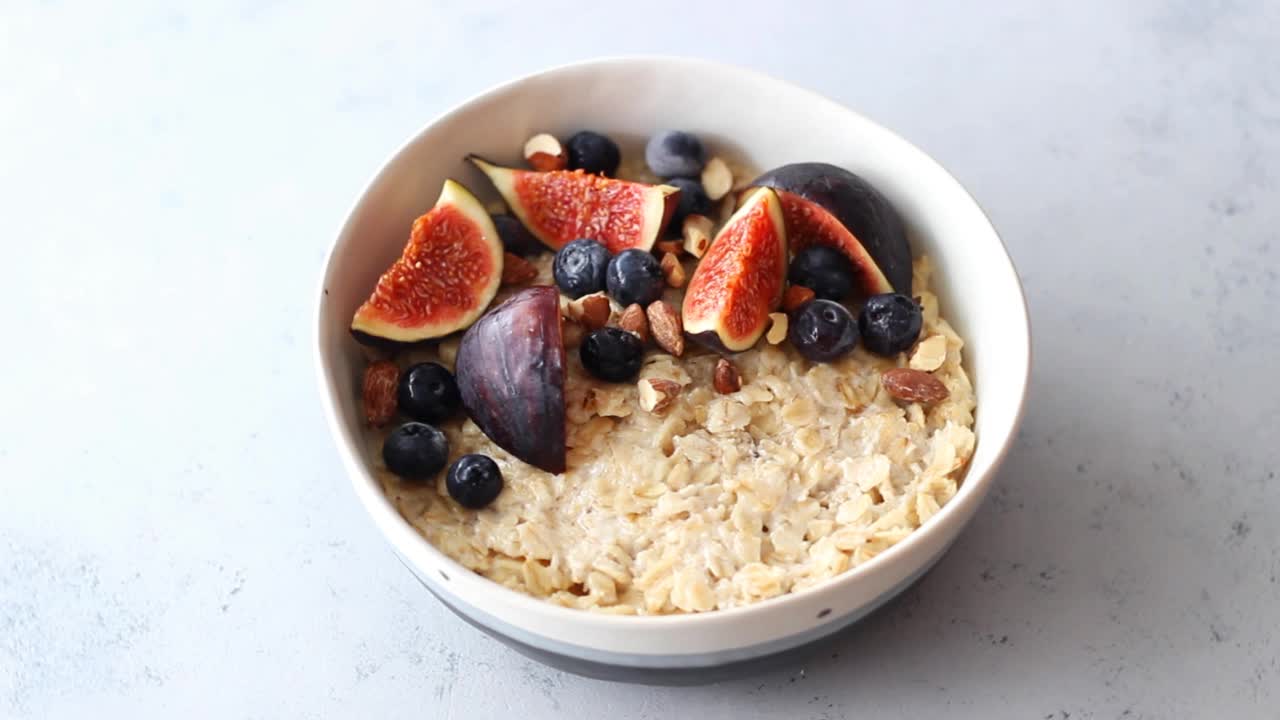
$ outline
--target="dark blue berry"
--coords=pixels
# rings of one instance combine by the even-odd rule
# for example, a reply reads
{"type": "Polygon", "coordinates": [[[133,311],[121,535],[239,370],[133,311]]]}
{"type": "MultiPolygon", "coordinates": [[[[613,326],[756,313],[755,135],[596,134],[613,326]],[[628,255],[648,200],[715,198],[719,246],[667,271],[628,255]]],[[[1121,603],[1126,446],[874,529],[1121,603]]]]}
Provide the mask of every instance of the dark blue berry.
{"type": "Polygon", "coordinates": [[[829,300],[815,299],[794,311],[790,319],[788,339],[804,357],[816,362],[831,362],[845,355],[854,349],[859,339],[857,324],[851,314],[844,306],[829,300]]]}
{"type": "Polygon", "coordinates": [[[501,493],[504,483],[500,468],[490,457],[479,454],[467,454],[457,459],[449,468],[446,479],[446,488],[450,496],[462,506],[472,509],[480,509],[490,504],[501,493]]]}
{"type": "Polygon", "coordinates": [[[669,232],[677,235],[681,232],[683,220],[690,214],[706,215],[710,212],[712,204],[699,180],[684,178],[672,178],[665,183],[677,187],[680,191],[677,205],[672,215],[669,226],[669,232]]]}
{"type": "Polygon", "coordinates": [[[580,358],[585,369],[597,378],[610,382],[622,382],[632,379],[638,374],[642,361],[643,347],[641,341],[633,334],[614,327],[606,327],[591,332],[582,342],[579,350],[580,358]]]}
{"type": "Polygon", "coordinates": [[[516,217],[505,213],[492,215],[492,219],[497,230],[502,243],[507,251],[520,256],[529,256],[541,254],[546,248],[516,217]]]}
{"type": "Polygon", "coordinates": [[[911,298],[897,293],[886,293],[872,296],[868,298],[857,321],[866,347],[870,352],[884,356],[893,356],[910,348],[918,338],[923,324],[921,307],[911,298]]]}
{"type": "Polygon", "coordinates": [[[398,409],[412,419],[423,422],[434,423],[445,420],[454,415],[460,406],[460,393],[454,377],[450,371],[437,363],[423,362],[412,366],[402,374],[398,385],[397,398],[398,409]]]}
{"type": "Polygon", "coordinates": [[[428,424],[417,422],[408,422],[398,427],[390,433],[384,441],[382,450],[383,460],[388,470],[406,480],[425,481],[436,475],[446,465],[449,449],[447,439],[443,432],[428,424]]]}
{"type": "Polygon", "coordinates": [[[616,302],[624,307],[634,304],[645,306],[660,298],[664,287],[664,278],[660,264],[652,253],[634,248],[623,251],[612,258],[607,267],[606,282],[608,293],[616,302]]]}
{"type": "Polygon", "coordinates": [[[553,277],[561,292],[570,297],[575,298],[604,290],[606,286],[606,272],[611,260],[610,252],[600,243],[590,239],[578,239],[566,244],[557,251],[553,260],[553,277]]]}
{"type": "Polygon", "coordinates": [[[841,251],[828,246],[811,246],[797,253],[793,259],[789,268],[788,279],[790,283],[803,286],[813,290],[817,298],[838,301],[846,299],[853,290],[855,283],[855,272],[853,264],[841,251]]]}
{"type": "Polygon", "coordinates": [[[669,130],[659,132],[652,136],[646,144],[645,153],[646,163],[654,174],[664,178],[685,177],[696,177],[701,173],[706,161],[705,149],[696,135],[682,131],[669,130]]]}
{"type": "Polygon", "coordinates": [[[565,143],[569,169],[581,169],[589,173],[611,176],[615,174],[620,162],[620,152],[618,146],[606,136],[590,131],[581,131],[570,137],[565,143]]]}

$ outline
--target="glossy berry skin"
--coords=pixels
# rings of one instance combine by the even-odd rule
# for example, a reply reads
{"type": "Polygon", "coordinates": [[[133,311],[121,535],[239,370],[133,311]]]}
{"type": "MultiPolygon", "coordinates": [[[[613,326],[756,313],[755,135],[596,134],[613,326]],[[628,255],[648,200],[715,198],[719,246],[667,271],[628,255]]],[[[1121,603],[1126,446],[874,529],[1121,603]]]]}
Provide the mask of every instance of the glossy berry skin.
{"type": "Polygon", "coordinates": [[[616,172],[620,162],[620,152],[618,146],[606,136],[590,131],[581,131],[570,137],[565,144],[567,154],[568,168],[572,170],[581,169],[589,173],[613,176],[616,172]]]}
{"type": "Polygon", "coordinates": [[[652,253],[633,248],[624,251],[613,257],[607,266],[606,283],[608,293],[615,301],[624,307],[634,304],[646,306],[660,298],[665,284],[665,280],[659,262],[652,253]]]}
{"type": "Polygon", "coordinates": [[[571,241],[557,251],[553,260],[553,279],[563,294],[575,299],[584,295],[602,291],[606,288],[606,274],[612,256],[604,246],[595,240],[583,238],[571,241]]]}
{"type": "Polygon", "coordinates": [[[501,242],[507,251],[520,256],[532,256],[540,254],[546,250],[545,246],[533,236],[517,218],[504,212],[490,216],[498,232],[501,242]]]}
{"type": "Polygon", "coordinates": [[[831,362],[851,352],[857,344],[859,336],[857,324],[850,312],[843,306],[830,300],[814,299],[793,312],[789,324],[788,337],[793,346],[807,359],[817,362],[831,362]]]}
{"type": "Polygon", "coordinates": [[[677,177],[666,181],[666,184],[676,187],[680,190],[680,195],[668,227],[668,232],[676,235],[680,234],[685,217],[691,214],[707,215],[711,212],[712,203],[698,179],[681,178],[677,177]]]}
{"type": "Polygon", "coordinates": [[[397,390],[397,404],[399,411],[416,421],[428,423],[436,423],[452,417],[460,407],[461,401],[459,389],[452,373],[441,365],[431,362],[424,362],[412,366],[402,373],[397,390]]]}
{"type": "Polygon", "coordinates": [[[615,327],[606,327],[591,332],[581,343],[579,352],[584,368],[595,377],[608,382],[623,382],[634,378],[638,373],[642,363],[643,345],[635,335],[615,327]]]}
{"type": "Polygon", "coordinates": [[[908,350],[919,337],[923,324],[921,307],[911,298],[898,293],[885,293],[868,298],[858,318],[858,325],[866,347],[872,353],[889,357],[908,350]]]}
{"type": "Polygon", "coordinates": [[[789,267],[788,278],[790,283],[806,287],[814,291],[816,297],[839,302],[845,300],[855,288],[855,272],[852,262],[841,252],[835,248],[824,246],[812,246],[802,250],[795,255],[789,267]]]}
{"type": "Polygon", "coordinates": [[[698,137],[690,133],[673,130],[666,130],[654,134],[646,144],[645,153],[646,163],[654,174],[664,178],[686,177],[691,178],[699,175],[706,163],[706,155],[704,147],[698,137]]]}
{"type": "Polygon", "coordinates": [[[487,456],[479,454],[467,454],[459,458],[450,466],[446,478],[446,489],[450,496],[462,506],[471,509],[479,509],[488,505],[496,499],[503,489],[504,483],[500,469],[494,460],[487,456]]]}
{"type": "Polygon", "coordinates": [[[383,443],[382,454],[387,469],[403,479],[411,481],[426,481],[433,477],[445,466],[449,451],[448,441],[443,432],[428,424],[417,422],[408,422],[398,427],[389,434],[383,443]]]}

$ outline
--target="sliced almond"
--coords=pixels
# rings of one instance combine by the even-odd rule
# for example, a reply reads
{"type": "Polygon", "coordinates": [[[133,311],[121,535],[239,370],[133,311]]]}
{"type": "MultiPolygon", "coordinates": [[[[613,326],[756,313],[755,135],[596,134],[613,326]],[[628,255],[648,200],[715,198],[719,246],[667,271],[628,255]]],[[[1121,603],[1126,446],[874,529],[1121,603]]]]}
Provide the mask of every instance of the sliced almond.
{"type": "Polygon", "coordinates": [[[941,335],[932,335],[918,343],[909,360],[909,368],[917,370],[932,372],[941,367],[946,358],[947,352],[946,338],[941,335]]]}
{"type": "Polygon", "coordinates": [[[659,256],[668,253],[674,254],[678,257],[683,251],[683,246],[681,242],[672,240],[662,240],[655,243],[654,248],[659,256]]]}
{"type": "Polygon", "coordinates": [[[674,356],[678,357],[682,356],[685,348],[682,320],[676,310],[667,302],[659,300],[650,304],[646,310],[651,335],[657,345],[664,350],[674,356]]]}
{"type": "Polygon", "coordinates": [[[949,391],[943,383],[931,374],[923,371],[909,368],[895,368],[882,373],[881,384],[889,395],[895,399],[907,402],[916,402],[927,405],[941,401],[948,397],[949,391]]]}
{"type": "Polygon", "coordinates": [[[790,285],[785,292],[782,303],[784,309],[789,312],[797,309],[816,297],[814,291],[806,287],[797,285],[790,285]]]}
{"type": "Polygon", "coordinates": [[[713,377],[713,384],[716,391],[721,394],[730,394],[741,389],[741,376],[735,365],[727,359],[722,357],[718,361],[715,367],[713,377]]]}
{"type": "Polygon", "coordinates": [[[508,252],[504,252],[503,259],[503,267],[501,283],[505,286],[521,285],[534,279],[537,275],[537,269],[533,264],[521,257],[508,252]]]}
{"type": "Polygon", "coordinates": [[[701,258],[708,248],[711,242],[711,232],[713,224],[710,219],[702,215],[692,214],[685,218],[682,225],[683,246],[686,252],[696,257],[701,258]]]}
{"type": "Polygon", "coordinates": [[[648,342],[650,335],[649,323],[644,308],[638,304],[631,304],[621,314],[618,324],[620,328],[635,335],[644,343],[648,342]]]}
{"type": "Polygon", "coordinates": [[[787,336],[789,325],[788,316],[784,313],[771,313],[769,316],[772,324],[766,334],[766,339],[769,344],[774,345],[780,344],[787,336]]]}
{"type": "Polygon", "coordinates": [[[719,157],[713,157],[705,165],[701,175],[701,183],[709,198],[713,201],[717,201],[727,195],[733,186],[733,176],[727,164],[719,157]]]}
{"type": "Polygon", "coordinates": [[[659,378],[647,378],[640,380],[638,386],[639,406],[646,412],[659,413],[667,409],[679,394],[681,387],[679,383],[669,379],[659,378]]]}
{"type": "Polygon", "coordinates": [[[607,325],[611,314],[611,308],[608,298],[602,293],[595,293],[570,301],[568,307],[569,317],[588,331],[596,330],[607,325]]]}
{"type": "Polygon", "coordinates": [[[552,135],[545,133],[540,133],[528,139],[524,146],[524,158],[531,168],[540,171],[551,171],[564,169],[567,165],[567,156],[558,140],[552,135]]]}
{"type": "Polygon", "coordinates": [[[661,269],[666,281],[667,285],[673,288],[681,288],[685,286],[687,279],[686,273],[682,265],[675,254],[669,253],[665,253],[662,257],[660,264],[661,269]]]}

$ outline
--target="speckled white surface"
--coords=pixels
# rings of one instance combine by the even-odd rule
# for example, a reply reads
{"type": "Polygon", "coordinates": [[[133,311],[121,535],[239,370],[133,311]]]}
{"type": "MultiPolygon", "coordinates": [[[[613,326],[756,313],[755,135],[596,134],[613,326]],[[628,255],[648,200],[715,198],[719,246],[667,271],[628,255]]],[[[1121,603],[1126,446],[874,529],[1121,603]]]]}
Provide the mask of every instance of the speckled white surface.
{"type": "Polygon", "coordinates": [[[355,10],[340,3],[248,2],[182,11],[168,3],[29,3],[5,3],[0,35],[0,296],[6,309],[0,459],[0,718],[551,717],[564,713],[615,718],[1095,718],[1266,717],[1280,699],[1280,492],[1274,359],[1280,350],[1280,7],[1273,2],[983,3],[981,14],[952,3],[816,3],[806,12],[648,2],[642,16],[585,2],[519,10],[520,3],[407,3],[355,10]],[[610,685],[560,674],[523,659],[447,614],[394,559],[355,502],[321,422],[309,354],[312,292],[325,248],[362,184],[393,149],[439,111],[493,83],[559,62],[624,52],[696,53],[762,69],[838,98],[899,131],[947,164],[987,207],[1021,268],[1032,308],[1037,358],[1027,420],[996,493],[958,545],[927,580],[819,657],[783,672],[692,690],[610,685]]]}

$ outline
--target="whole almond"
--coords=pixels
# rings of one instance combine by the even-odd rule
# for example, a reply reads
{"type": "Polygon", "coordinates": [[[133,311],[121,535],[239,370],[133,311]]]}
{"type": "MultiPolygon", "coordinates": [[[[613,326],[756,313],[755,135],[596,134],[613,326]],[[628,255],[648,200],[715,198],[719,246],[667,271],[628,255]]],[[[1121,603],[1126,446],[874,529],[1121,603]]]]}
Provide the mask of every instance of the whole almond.
{"type": "Polygon", "coordinates": [[[533,264],[521,257],[505,251],[503,257],[503,267],[501,283],[505,286],[521,285],[534,279],[537,275],[537,269],[533,264]]]}
{"type": "Polygon", "coordinates": [[[563,170],[567,165],[567,156],[558,140],[552,135],[545,133],[540,133],[530,138],[524,145],[524,156],[526,161],[534,170],[543,171],[563,170]]]}
{"type": "Polygon", "coordinates": [[[608,298],[600,293],[583,296],[571,302],[570,307],[570,314],[584,329],[591,331],[601,328],[608,324],[611,313],[611,308],[608,298]]]}
{"type": "Polygon", "coordinates": [[[701,258],[711,244],[711,233],[713,226],[711,219],[699,214],[691,214],[684,219],[682,226],[682,234],[684,250],[695,257],[701,258]]]}
{"type": "Polygon", "coordinates": [[[713,384],[716,391],[721,394],[730,394],[741,389],[741,376],[735,365],[727,359],[722,357],[718,361],[715,367],[713,377],[713,384]]]}
{"type": "Polygon", "coordinates": [[[785,292],[782,303],[783,308],[789,312],[797,309],[813,299],[815,295],[814,291],[806,287],[798,285],[790,285],[785,292]]]}
{"type": "Polygon", "coordinates": [[[664,350],[674,356],[679,357],[683,355],[685,347],[682,322],[680,316],[670,304],[659,299],[648,306],[646,312],[651,335],[657,345],[664,350]]]}
{"type": "Polygon", "coordinates": [[[393,362],[384,360],[372,363],[365,370],[362,386],[362,401],[364,413],[367,421],[372,427],[381,427],[387,424],[395,415],[397,408],[397,389],[399,378],[399,367],[393,362]]]}
{"type": "Polygon", "coordinates": [[[681,288],[685,286],[687,279],[686,273],[682,265],[675,254],[671,253],[665,253],[660,262],[660,266],[668,286],[675,288],[681,288]]]}
{"type": "Polygon", "coordinates": [[[659,413],[668,408],[680,392],[681,388],[680,384],[672,380],[663,378],[643,378],[638,385],[639,407],[648,412],[659,413]]]}
{"type": "Polygon", "coordinates": [[[654,245],[655,252],[660,256],[669,253],[679,256],[683,251],[683,246],[680,241],[670,240],[659,240],[654,245]]]}
{"type": "Polygon", "coordinates": [[[630,304],[621,314],[618,324],[620,328],[637,336],[643,343],[647,343],[650,337],[649,323],[644,308],[638,304],[630,304]]]}
{"type": "Polygon", "coordinates": [[[788,316],[784,313],[771,313],[769,316],[771,321],[771,325],[766,334],[766,339],[769,344],[774,345],[780,344],[787,336],[789,325],[788,316]]]}
{"type": "Polygon", "coordinates": [[[916,402],[927,405],[941,401],[948,397],[949,391],[943,383],[931,374],[923,371],[909,368],[895,368],[882,373],[881,384],[892,398],[907,402],[916,402]]]}

